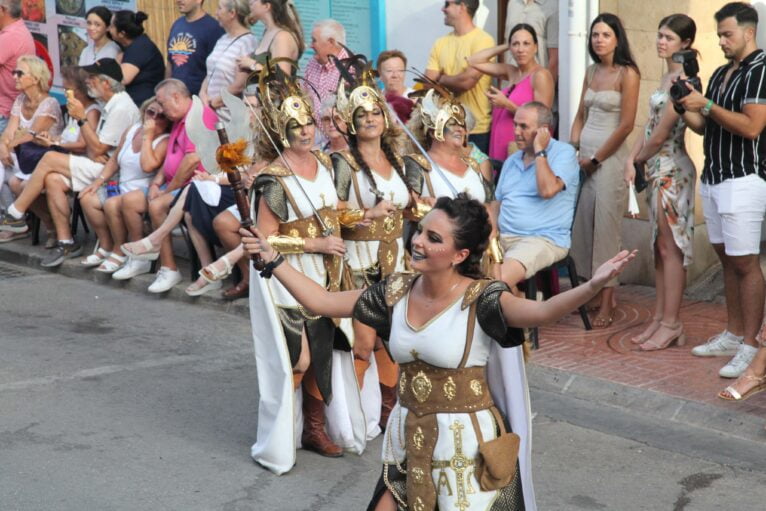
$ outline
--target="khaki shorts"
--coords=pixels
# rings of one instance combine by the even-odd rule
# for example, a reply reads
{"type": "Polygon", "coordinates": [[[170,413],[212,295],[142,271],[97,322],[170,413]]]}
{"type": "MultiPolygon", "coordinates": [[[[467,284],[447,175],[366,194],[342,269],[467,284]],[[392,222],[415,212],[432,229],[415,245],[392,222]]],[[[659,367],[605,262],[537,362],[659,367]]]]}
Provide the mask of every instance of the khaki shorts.
{"type": "Polygon", "coordinates": [[[504,235],[500,234],[500,243],[504,253],[504,259],[512,259],[522,264],[526,270],[525,279],[531,278],[539,271],[565,258],[568,253],[568,249],[557,246],[547,239],[542,237],[504,235]]]}
{"type": "Polygon", "coordinates": [[[98,163],[84,156],[72,155],[69,158],[69,168],[71,176],[71,181],[69,185],[74,192],[79,192],[91,184],[102,172],[104,164],[98,163]]]}

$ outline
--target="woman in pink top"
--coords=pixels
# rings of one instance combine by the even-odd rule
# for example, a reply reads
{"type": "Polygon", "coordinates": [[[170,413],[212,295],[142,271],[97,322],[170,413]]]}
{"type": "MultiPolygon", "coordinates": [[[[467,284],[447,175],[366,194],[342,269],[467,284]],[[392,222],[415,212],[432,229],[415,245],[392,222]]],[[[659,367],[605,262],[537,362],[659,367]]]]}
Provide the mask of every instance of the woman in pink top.
{"type": "Polygon", "coordinates": [[[544,103],[547,107],[552,107],[554,96],[554,81],[551,73],[536,61],[538,43],[536,31],[530,25],[522,23],[514,26],[509,35],[510,43],[483,50],[471,56],[468,60],[469,65],[481,72],[502,80],[508,80],[511,85],[501,91],[491,85],[487,94],[493,107],[489,152],[490,158],[503,161],[510,155],[509,144],[515,139],[514,130],[514,115],[517,108],[525,103],[534,100],[544,103]],[[509,50],[517,65],[502,63],[490,62],[491,59],[500,55],[509,50]]]}

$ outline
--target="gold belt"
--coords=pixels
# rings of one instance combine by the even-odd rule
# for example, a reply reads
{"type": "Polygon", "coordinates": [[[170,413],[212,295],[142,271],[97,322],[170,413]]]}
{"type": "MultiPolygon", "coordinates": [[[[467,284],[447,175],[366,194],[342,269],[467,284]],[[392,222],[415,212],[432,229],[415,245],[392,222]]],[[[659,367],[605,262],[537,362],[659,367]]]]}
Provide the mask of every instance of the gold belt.
{"type": "Polygon", "coordinates": [[[493,403],[485,377],[485,367],[474,367],[453,369],[439,368],[418,360],[414,362],[402,364],[398,388],[399,401],[411,412],[419,416],[436,413],[466,413],[489,408],[493,403]]]}
{"type": "MultiPolygon", "coordinates": [[[[279,233],[288,236],[306,238],[315,238],[322,235],[322,231],[321,226],[314,216],[310,216],[292,221],[279,224],[279,233]]],[[[341,286],[343,263],[342,257],[325,254],[323,256],[325,268],[328,274],[328,290],[333,291],[338,291],[341,286]]],[[[322,208],[317,211],[327,227],[331,229],[336,236],[340,234],[340,224],[338,220],[339,212],[331,208],[322,208]]]]}
{"type": "Polygon", "coordinates": [[[399,248],[398,241],[403,233],[403,221],[402,210],[396,210],[392,215],[377,218],[368,226],[358,226],[351,228],[342,228],[342,236],[344,240],[355,241],[379,241],[377,256],[381,271],[381,277],[384,278],[395,271],[399,248]]]}

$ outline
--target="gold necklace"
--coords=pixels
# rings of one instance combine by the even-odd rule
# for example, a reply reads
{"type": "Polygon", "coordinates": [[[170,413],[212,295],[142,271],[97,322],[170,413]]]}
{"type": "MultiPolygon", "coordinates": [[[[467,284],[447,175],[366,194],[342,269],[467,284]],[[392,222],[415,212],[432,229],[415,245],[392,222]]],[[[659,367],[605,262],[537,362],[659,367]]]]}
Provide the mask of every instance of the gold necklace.
{"type": "MultiPolygon", "coordinates": [[[[421,291],[420,291],[422,295],[424,300],[426,301],[425,306],[427,308],[431,308],[433,304],[438,298],[438,297],[428,299],[422,289],[422,283],[421,285],[421,291]]],[[[449,297],[456,287],[461,283],[459,279],[443,296],[449,297]]]]}

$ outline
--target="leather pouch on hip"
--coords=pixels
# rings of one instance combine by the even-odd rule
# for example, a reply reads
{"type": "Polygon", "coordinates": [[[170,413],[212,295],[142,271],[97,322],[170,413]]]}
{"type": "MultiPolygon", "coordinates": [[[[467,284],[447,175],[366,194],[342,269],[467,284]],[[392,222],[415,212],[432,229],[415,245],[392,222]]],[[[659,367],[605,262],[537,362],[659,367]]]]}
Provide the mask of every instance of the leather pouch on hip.
{"type": "Polygon", "coordinates": [[[481,490],[486,491],[498,490],[510,484],[515,475],[517,464],[520,442],[520,437],[513,433],[503,433],[498,438],[479,444],[479,454],[480,462],[475,470],[481,490]]]}

